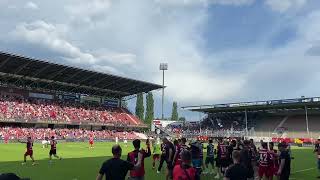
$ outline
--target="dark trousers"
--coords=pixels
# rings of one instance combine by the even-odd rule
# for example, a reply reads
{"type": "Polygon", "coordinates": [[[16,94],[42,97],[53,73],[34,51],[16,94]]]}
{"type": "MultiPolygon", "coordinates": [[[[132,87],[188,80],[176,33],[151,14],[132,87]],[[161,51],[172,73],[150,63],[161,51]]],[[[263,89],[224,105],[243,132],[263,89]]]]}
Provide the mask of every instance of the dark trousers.
{"type": "Polygon", "coordinates": [[[160,163],[158,169],[158,171],[161,171],[164,161],[165,161],[165,158],[162,154],[160,158],[160,163]]]}
{"type": "Polygon", "coordinates": [[[280,180],[289,180],[290,173],[289,175],[289,173],[285,173],[280,175],[280,180]]]}

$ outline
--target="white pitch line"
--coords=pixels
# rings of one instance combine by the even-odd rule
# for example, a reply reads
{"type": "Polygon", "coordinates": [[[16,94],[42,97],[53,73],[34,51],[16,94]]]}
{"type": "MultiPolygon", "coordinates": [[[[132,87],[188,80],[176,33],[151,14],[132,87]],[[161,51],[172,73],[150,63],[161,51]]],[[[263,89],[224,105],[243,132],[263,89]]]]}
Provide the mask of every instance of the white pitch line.
{"type": "Polygon", "coordinates": [[[299,170],[292,173],[290,174],[294,174],[297,173],[311,170],[316,169],[314,168],[309,168],[307,169],[299,170]]]}

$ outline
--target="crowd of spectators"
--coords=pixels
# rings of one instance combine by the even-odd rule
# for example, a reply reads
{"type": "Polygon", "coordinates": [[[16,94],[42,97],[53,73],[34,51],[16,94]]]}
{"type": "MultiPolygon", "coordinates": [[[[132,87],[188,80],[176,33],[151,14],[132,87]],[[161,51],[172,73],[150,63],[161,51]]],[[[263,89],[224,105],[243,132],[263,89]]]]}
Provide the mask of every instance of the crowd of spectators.
{"type": "Polygon", "coordinates": [[[55,121],[65,123],[101,123],[106,124],[129,125],[137,125],[142,123],[138,119],[127,111],[121,108],[107,107],[99,105],[86,104],[82,104],[74,102],[62,101],[58,101],[39,99],[27,99],[14,97],[10,97],[2,96],[0,99],[0,119],[19,119],[27,122],[30,121],[55,121]]]}
{"type": "Polygon", "coordinates": [[[16,127],[18,128],[8,127],[0,127],[0,139],[14,140],[19,139],[25,139],[29,136],[30,136],[34,139],[38,140],[42,140],[48,137],[54,136],[58,139],[87,139],[92,136],[96,139],[106,140],[109,139],[114,139],[118,136],[118,139],[134,139],[138,138],[138,137],[134,131],[124,131],[106,130],[94,131],[82,129],[61,129],[39,128],[24,128],[16,127]]]}

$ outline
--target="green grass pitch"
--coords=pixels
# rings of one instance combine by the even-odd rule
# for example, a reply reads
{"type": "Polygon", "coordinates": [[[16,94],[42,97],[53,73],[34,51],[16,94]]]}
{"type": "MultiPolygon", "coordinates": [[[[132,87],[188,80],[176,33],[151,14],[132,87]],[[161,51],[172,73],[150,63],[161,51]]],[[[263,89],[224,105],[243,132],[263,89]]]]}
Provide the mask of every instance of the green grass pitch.
{"type": "MultiPolygon", "coordinates": [[[[49,149],[43,149],[40,144],[34,144],[34,157],[39,164],[33,167],[29,158],[27,161],[27,165],[23,166],[21,164],[25,150],[25,144],[0,144],[0,173],[9,172],[13,172],[22,177],[28,177],[32,180],[90,180],[95,179],[100,166],[103,162],[111,157],[111,148],[114,143],[96,143],[94,149],[88,149],[88,143],[59,143],[56,152],[64,158],[60,161],[55,159],[51,165],[48,162],[48,157],[49,149]]],[[[312,152],[312,148],[299,148],[297,147],[292,149],[293,155],[295,159],[292,162],[292,172],[291,179],[302,180],[310,180],[315,179],[318,174],[316,166],[316,157],[312,152]]],[[[165,167],[160,174],[157,174],[155,170],[152,169],[151,158],[147,158],[145,162],[146,174],[145,180],[161,180],[165,179],[165,167]]],[[[132,150],[132,145],[128,142],[128,148],[125,148],[123,144],[121,144],[123,151],[122,159],[126,159],[126,154],[132,150]]],[[[213,175],[209,176],[203,176],[203,180],[213,180],[213,175]]]]}

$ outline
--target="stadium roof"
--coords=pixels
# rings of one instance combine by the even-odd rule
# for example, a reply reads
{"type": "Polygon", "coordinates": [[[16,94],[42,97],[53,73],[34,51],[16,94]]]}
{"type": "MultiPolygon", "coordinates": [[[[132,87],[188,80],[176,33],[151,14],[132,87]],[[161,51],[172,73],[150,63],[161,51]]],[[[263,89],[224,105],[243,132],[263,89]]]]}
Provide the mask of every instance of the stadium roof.
{"type": "Polygon", "coordinates": [[[285,110],[289,110],[304,109],[305,107],[310,108],[320,108],[320,97],[313,97],[309,98],[301,97],[303,98],[290,99],[274,100],[262,101],[246,102],[234,103],[220,104],[208,105],[194,106],[190,106],[182,107],[182,109],[198,112],[209,113],[234,112],[238,112],[247,110],[248,111],[254,111],[275,110],[281,109],[285,110]]]}
{"type": "Polygon", "coordinates": [[[16,86],[20,86],[52,91],[57,91],[78,93],[102,96],[115,97],[119,98],[143,92],[148,92],[153,90],[162,88],[164,86],[146,82],[123,77],[79,68],[45,61],[33,58],[13,54],[0,51],[0,82],[3,84],[12,84],[16,86]]]}

